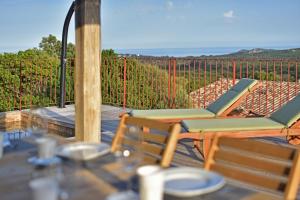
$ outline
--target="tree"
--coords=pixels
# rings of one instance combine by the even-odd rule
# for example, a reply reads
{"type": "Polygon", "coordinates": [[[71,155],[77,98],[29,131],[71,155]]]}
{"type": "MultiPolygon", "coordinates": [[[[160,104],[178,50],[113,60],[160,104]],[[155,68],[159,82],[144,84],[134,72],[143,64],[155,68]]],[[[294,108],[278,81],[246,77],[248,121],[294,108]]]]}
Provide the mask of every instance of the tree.
{"type": "Polygon", "coordinates": [[[58,40],[55,36],[50,34],[48,37],[43,37],[41,42],[39,43],[39,47],[44,51],[48,53],[51,56],[55,56],[59,57],[61,53],[61,41],[58,40]]]}

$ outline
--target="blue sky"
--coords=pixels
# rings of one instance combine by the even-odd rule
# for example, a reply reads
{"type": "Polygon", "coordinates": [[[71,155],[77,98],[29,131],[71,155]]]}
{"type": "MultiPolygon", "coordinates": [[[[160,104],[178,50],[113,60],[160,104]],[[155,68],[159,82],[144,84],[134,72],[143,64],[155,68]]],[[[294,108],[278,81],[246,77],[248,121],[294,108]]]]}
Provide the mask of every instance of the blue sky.
{"type": "MultiPolygon", "coordinates": [[[[188,48],[211,47],[300,47],[300,0],[253,0],[249,1],[243,0],[102,0],[102,48],[116,48],[120,49],[133,48],[188,48]]],[[[42,37],[52,33],[60,39],[64,19],[72,0],[0,0],[0,52],[7,51],[15,51],[37,46],[42,37]]],[[[70,41],[74,41],[74,22],[71,22],[69,36],[70,41]]]]}

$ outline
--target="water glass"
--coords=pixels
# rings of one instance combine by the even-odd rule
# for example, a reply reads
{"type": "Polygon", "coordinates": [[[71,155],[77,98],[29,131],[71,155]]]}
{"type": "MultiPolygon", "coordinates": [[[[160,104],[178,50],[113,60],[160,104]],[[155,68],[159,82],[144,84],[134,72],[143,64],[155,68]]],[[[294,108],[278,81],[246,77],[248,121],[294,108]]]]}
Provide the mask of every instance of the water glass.
{"type": "Polygon", "coordinates": [[[163,198],[164,177],[160,167],[156,165],[147,165],[142,167],[138,168],[137,173],[139,177],[139,185],[140,199],[143,200],[154,200],[152,199],[158,200],[162,200],[163,198]]]}
{"type": "Polygon", "coordinates": [[[55,154],[56,142],[55,140],[50,138],[44,137],[36,139],[37,146],[38,150],[38,158],[42,159],[46,159],[53,158],[55,154]]]}
{"type": "Polygon", "coordinates": [[[44,177],[40,178],[34,179],[30,181],[29,186],[31,190],[32,194],[32,199],[35,200],[57,200],[59,195],[59,190],[58,183],[56,179],[52,177],[44,177]]]}
{"type": "Polygon", "coordinates": [[[33,135],[35,137],[43,136],[43,135],[47,134],[48,126],[48,121],[46,117],[47,115],[47,111],[43,108],[42,108],[35,107],[31,108],[28,114],[27,129],[27,131],[33,135]]]}
{"type": "Polygon", "coordinates": [[[132,189],[131,180],[132,177],[136,174],[136,170],[141,164],[143,160],[143,148],[142,144],[143,138],[140,129],[136,127],[129,127],[128,131],[125,133],[124,138],[125,139],[132,142],[132,145],[126,145],[123,143],[119,144],[118,151],[114,153],[116,157],[122,168],[118,171],[123,177],[124,173],[128,178],[127,185],[127,190],[128,190],[132,189]]]}

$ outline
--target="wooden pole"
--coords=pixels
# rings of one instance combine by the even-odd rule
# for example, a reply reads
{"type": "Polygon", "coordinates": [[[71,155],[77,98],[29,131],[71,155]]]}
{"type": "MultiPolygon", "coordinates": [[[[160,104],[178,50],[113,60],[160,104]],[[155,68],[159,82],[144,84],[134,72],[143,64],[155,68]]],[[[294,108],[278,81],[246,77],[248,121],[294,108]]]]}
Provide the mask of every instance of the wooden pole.
{"type": "Polygon", "coordinates": [[[76,51],[75,84],[75,136],[78,141],[99,142],[101,138],[100,134],[101,126],[101,109],[100,111],[101,99],[100,74],[100,64],[101,57],[99,56],[100,52],[100,44],[101,40],[100,33],[100,10],[101,0],[76,0],[75,13],[75,27],[76,51]]]}

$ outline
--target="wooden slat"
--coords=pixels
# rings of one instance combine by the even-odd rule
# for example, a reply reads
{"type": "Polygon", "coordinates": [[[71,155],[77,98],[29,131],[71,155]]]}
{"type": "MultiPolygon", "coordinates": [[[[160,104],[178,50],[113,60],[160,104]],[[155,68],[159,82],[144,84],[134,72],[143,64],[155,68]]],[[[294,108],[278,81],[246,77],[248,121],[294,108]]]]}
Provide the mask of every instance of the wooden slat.
{"type": "Polygon", "coordinates": [[[211,166],[211,170],[218,172],[225,176],[230,178],[248,183],[265,188],[283,192],[286,185],[286,184],[279,180],[274,178],[263,176],[249,172],[244,171],[236,169],[226,166],[218,164],[212,164],[211,166]]]}
{"type": "Polygon", "coordinates": [[[141,150],[144,150],[142,151],[150,153],[152,154],[159,155],[161,156],[164,150],[163,147],[157,145],[146,143],[144,143],[140,144],[139,142],[125,138],[124,139],[123,144],[125,145],[132,146],[136,146],[141,145],[141,150]]]}
{"type": "Polygon", "coordinates": [[[162,160],[155,157],[149,155],[145,155],[143,157],[145,158],[143,160],[144,164],[160,164],[161,161],[162,160]]]}
{"type": "Polygon", "coordinates": [[[156,143],[163,144],[167,142],[167,137],[166,137],[162,135],[155,134],[149,133],[144,133],[143,131],[143,137],[145,141],[153,142],[156,143]]]}
{"type": "Polygon", "coordinates": [[[246,198],[240,199],[243,200],[282,200],[282,197],[275,196],[270,194],[262,193],[255,193],[249,196],[244,197],[246,198]]]}
{"type": "Polygon", "coordinates": [[[293,166],[291,172],[289,176],[289,180],[286,188],[285,195],[285,199],[296,199],[298,189],[300,181],[300,156],[299,149],[298,151],[293,162],[293,166]]]}
{"type": "Polygon", "coordinates": [[[255,153],[262,154],[267,156],[271,156],[277,158],[287,160],[292,160],[295,154],[295,150],[293,149],[281,146],[277,146],[273,144],[270,144],[263,142],[253,140],[249,140],[243,139],[238,140],[230,138],[222,138],[219,142],[220,147],[221,146],[225,146],[251,152],[251,153],[255,153]]]}
{"type": "MultiPolygon", "coordinates": [[[[160,135],[156,133],[155,134],[151,132],[145,132],[141,130],[137,132],[136,135],[141,135],[144,141],[154,142],[155,143],[162,144],[166,143],[167,139],[167,137],[163,135],[160,135]]],[[[131,128],[127,127],[125,129],[125,134],[130,134],[130,129],[131,128]]]]}
{"type": "Polygon", "coordinates": [[[157,155],[162,156],[164,150],[163,147],[156,145],[149,144],[147,143],[143,143],[143,150],[146,152],[157,155]]]}
{"type": "Polygon", "coordinates": [[[254,157],[251,157],[234,152],[224,151],[217,151],[215,154],[215,159],[217,163],[220,160],[231,162],[235,164],[243,165],[243,167],[253,168],[255,169],[262,170],[278,175],[285,175],[289,174],[290,168],[290,167],[282,163],[277,163],[266,160],[258,159],[254,157]]]}
{"type": "Polygon", "coordinates": [[[147,119],[143,118],[131,117],[127,117],[125,123],[125,124],[137,126],[142,127],[152,127],[150,128],[156,129],[162,131],[169,131],[170,127],[170,125],[166,123],[161,122],[156,120],[147,119]]]}
{"type": "Polygon", "coordinates": [[[122,140],[123,145],[127,146],[125,145],[130,146],[137,146],[141,144],[137,141],[131,140],[127,138],[123,138],[123,142],[122,140]]]}

